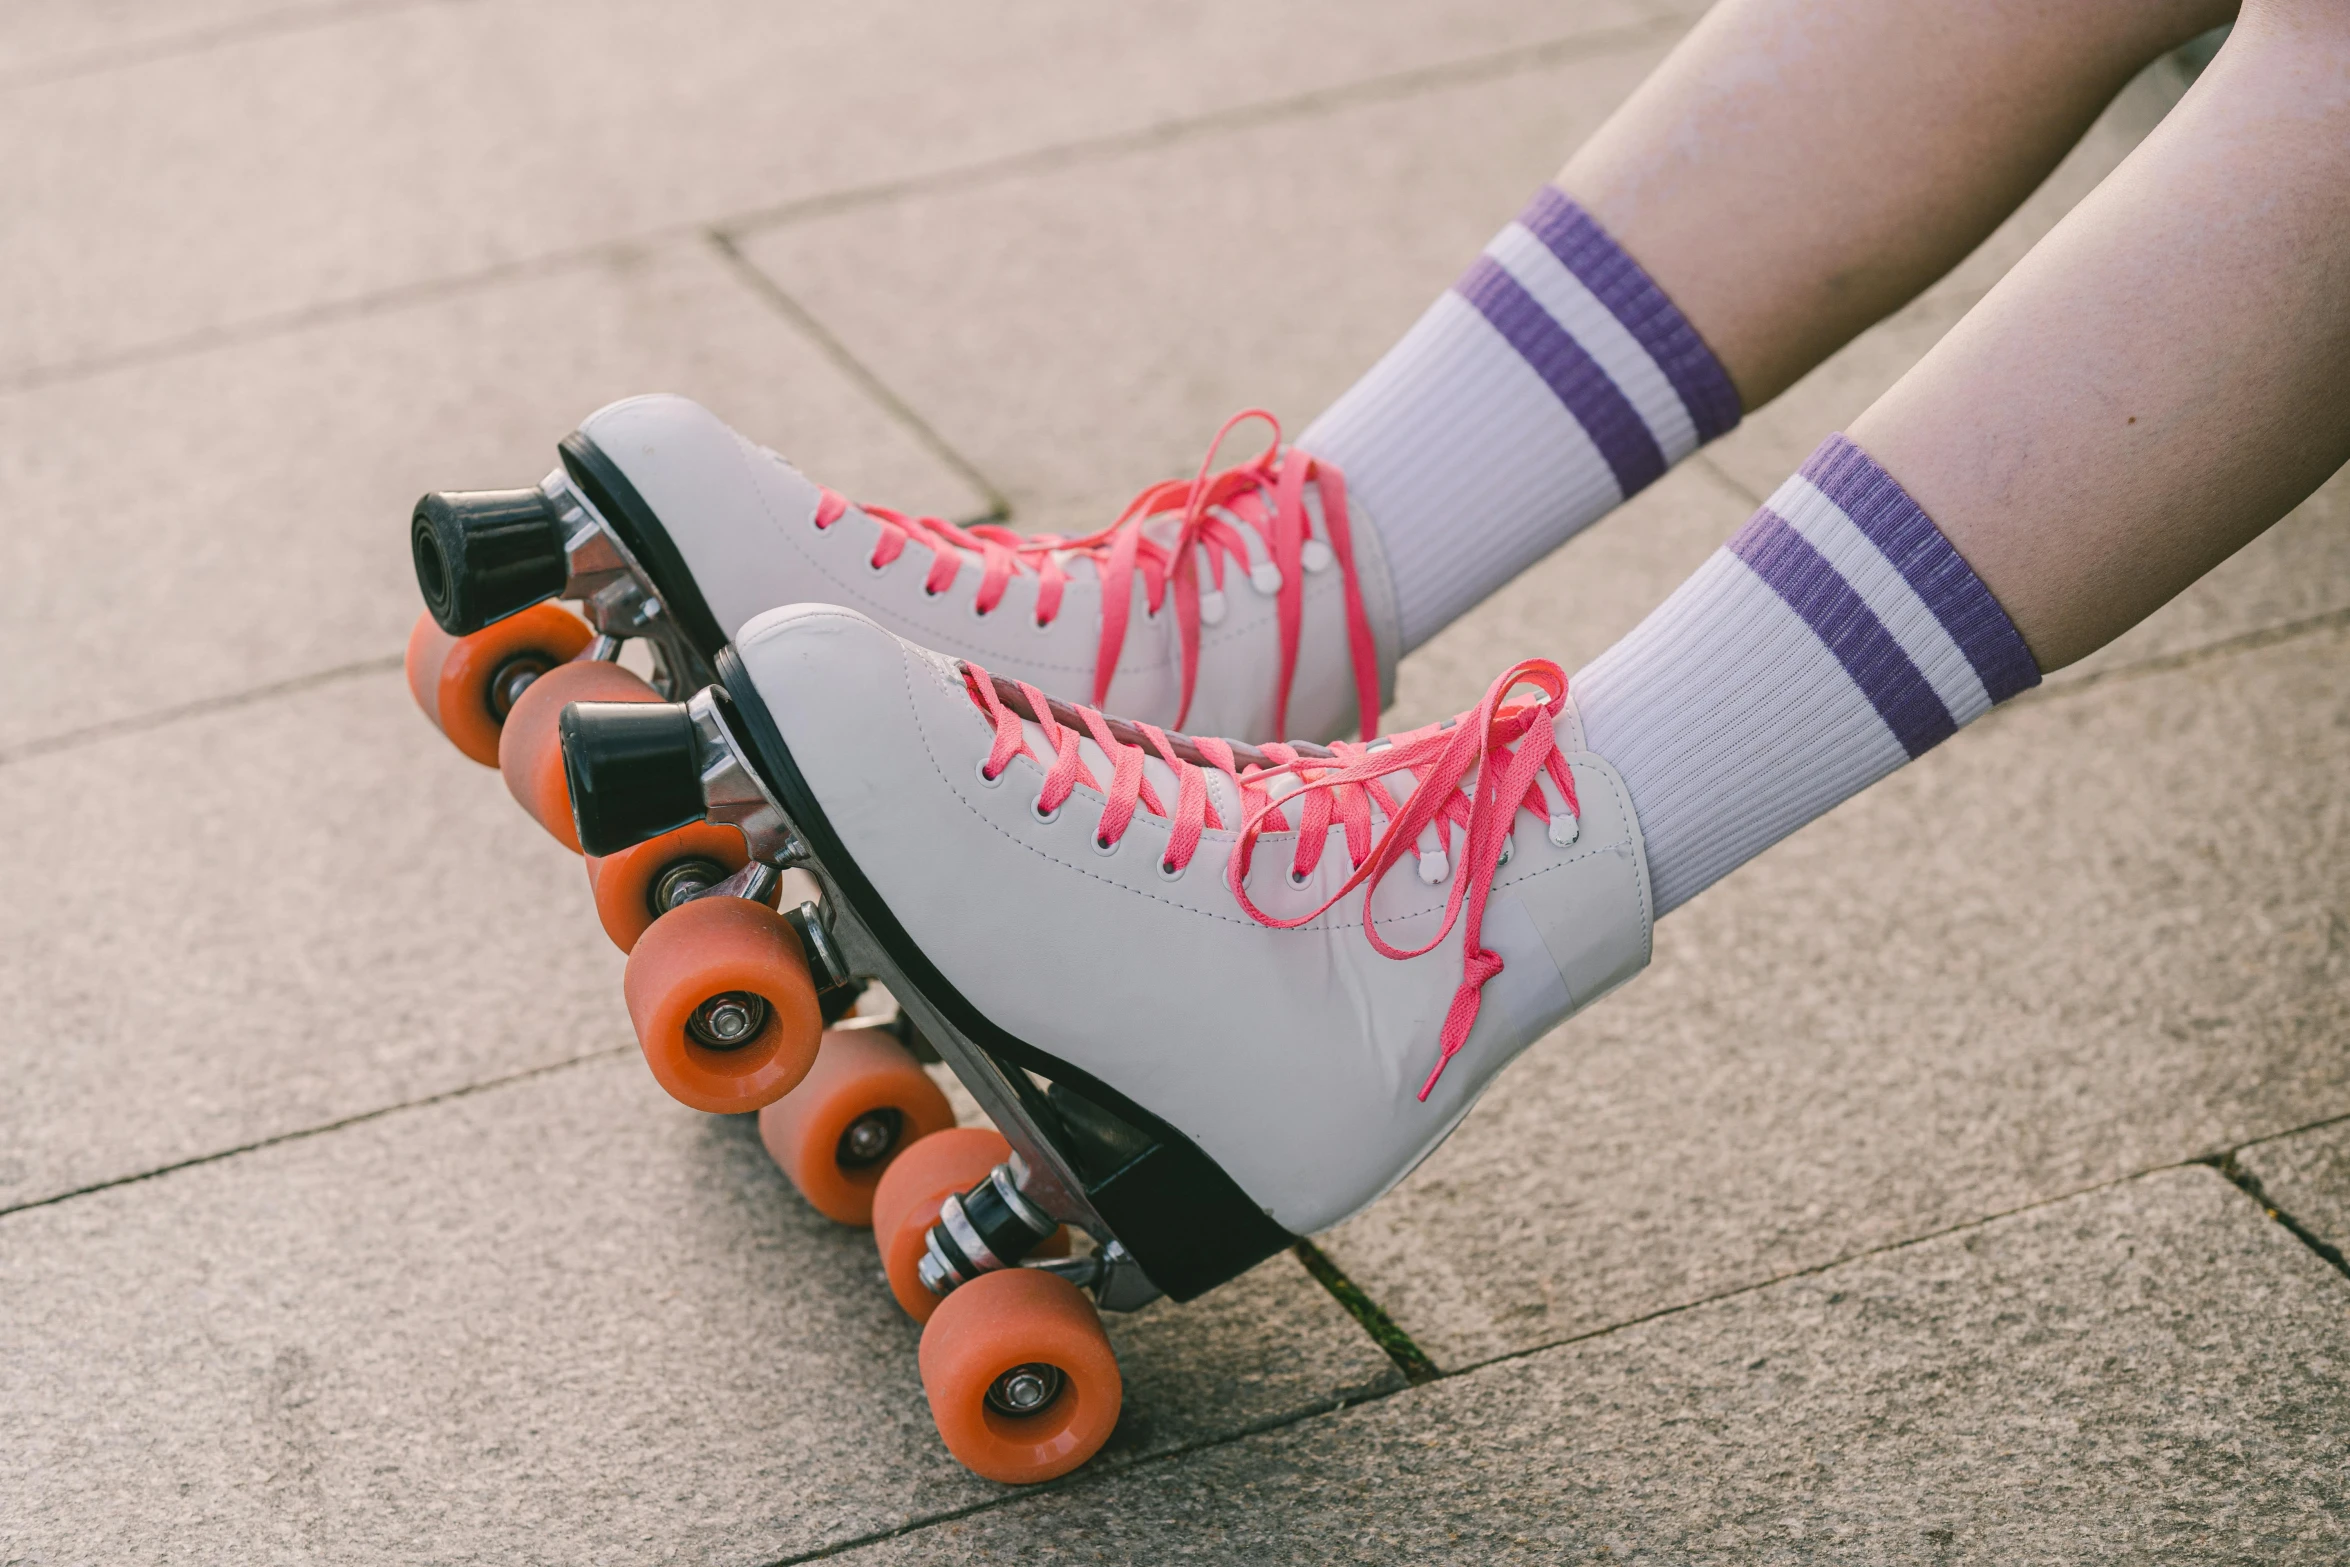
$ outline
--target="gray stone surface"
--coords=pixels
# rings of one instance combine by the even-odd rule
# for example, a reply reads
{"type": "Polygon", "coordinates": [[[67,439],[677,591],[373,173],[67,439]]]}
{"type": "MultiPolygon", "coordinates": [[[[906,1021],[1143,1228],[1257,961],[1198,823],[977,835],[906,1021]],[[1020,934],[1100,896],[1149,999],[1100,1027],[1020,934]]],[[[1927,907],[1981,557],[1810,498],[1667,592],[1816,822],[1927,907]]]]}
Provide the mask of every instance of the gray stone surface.
{"type": "MultiPolygon", "coordinates": [[[[421,488],[527,482],[588,408],[657,385],[695,394],[852,496],[967,515],[981,494],[724,260],[711,231],[740,232],[753,261],[1042,526],[1091,526],[1145,480],[1188,469],[1225,412],[1263,401],[1297,426],[1376,356],[1661,53],[1695,0],[1055,7],[411,0],[31,0],[0,13],[0,756],[0,1193],[0,1563],[181,1560],[779,1561],[910,1528],[872,1556],[1023,1559],[2296,1560],[2344,1556],[2342,1278],[2208,1170],[2133,1173],[2232,1146],[2311,1228],[2346,1229],[2341,1133],[2274,1134],[2350,1108],[2342,681],[2350,490],[2335,486],[2079,676],[2099,684],[2017,706],[1776,852],[1666,927],[1657,973],[1545,1044],[1413,1183],[1331,1242],[1338,1258],[1451,1369],[1511,1357],[1410,1393],[1364,1333],[1288,1258],[1197,1304],[1115,1321],[1129,1414],[1099,1466],[1053,1494],[1017,1500],[960,1472],[937,1442],[867,1238],[810,1216],[738,1122],[684,1112],[646,1079],[577,867],[412,713],[393,664],[415,608],[398,522],[421,488]]],[[[1507,655],[1589,657],[1665,594],[1813,444],[1900,372],[2125,150],[2164,99],[2143,82],[2029,208],[1928,296],[1410,661],[1397,719],[1458,711],[1507,655]]]]}
{"type": "Polygon", "coordinates": [[[1511,0],[1432,7],[1218,1],[1144,7],[837,5],[688,0],[652,8],[608,0],[489,0],[356,11],[338,26],[278,32],[91,75],[24,84],[0,98],[0,140],[15,152],[0,172],[0,375],[68,364],[374,293],[1087,140],[1472,58],[1645,18],[1641,0],[1586,0],[1568,9],[1511,0]]]}
{"type": "Polygon", "coordinates": [[[2338,1562],[2350,1549],[2339,1456],[2350,1437],[2350,1367],[2342,1335],[2350,1288],[2211,1172],[2165,1173],[1218,1448],[1091,1481],[844,1555],[845,1563],[1000,1561],[1871,1563],[2338,1562]]]}
{"type": "Polygon", "coordinates": [[[2319,1240],[2341,1253],[2350,1253],[2350,1124],[2339,1123],[2242,1148],[2235,1154],[2241,1170],[2255,1178],[2268,1201],[2319,1240]]]}
{"type": "MultiPolygon", "coordinates": [[[[882,1288],[869,1235],[815,1217],[774,1171],[746,1118],[707,1118],[664,1102],[633,1061],[585,1065],[0,1220],[0,1561],[17,1562],[245,1561],[762,1562],[1002,1494],[957,1467],[932,1430],[915,1368],[917,1333],[882,1288]]],[[[1393,1386],[1388,1364],[1294,1261],[1281,1257],[1202,1303],[1113,1322],[1130,1408],[1105,1461],[1112,1466],[1393,1386]]]]}
{"type": "Polygon", "coordinates": [[[453,0],[15,0],[0,12],[0,91],[31,82],[98,73],[155,58],[197,52],[256,35],[336,23],[358,13],[453,0]]]}
{"type": "Polygon", "coordinates": [[[1448,1368],[1519,1350],[2350,1110],[2350,956],[2337,935],[2350,915],[2350,691],[2341,679],[2350,633],[2339,630],[2010,707],[1764,855],[1660,926],[1653,969],[1528,1052],[1454,1137],[1400,1188],[1327,1242],[1341,1264],[1448,1368]]]}
{"type": "Polygon", "coordinates": [[[554,444],[591,410],[617,397],[660,388],[693,394],[844,491],[962,516],[982,502],[701,245],[683,242],[44,388],[0,393],[0,510],[11,520],[0,532],[0,758],[30,741],[400,652],[420,607],[407,554],[406,515],[422,490],[531,484],[555,465],[554,444]]]}
{"type": "Polygon", "coordinates": [[[1101,526],[1143,484],[1193,469],[1221,420],[1243,406],[1269,407],[1295,432],[1377,358],[1652,66],[1669,38],[1656,34],[1612,40],[1504,75],[1169,144],[770,228],[745,241],[746,252],[1003,488],[1023,526],[1069,531],[1101,526]],[[1002,395],[1010,364],[1036,397],[1002,395]]]}
{"type": "MultiPolygon", "coordinates": [[[[619,987],[623,961],[594,922],[581,865],[516,808],[495,774],[456,754],[415,710],[397,669],[386,670],[0,767],[0,818],[20,826],[0,840],[0,1018],[0,1207],[598,1051],[635,1051],[619,987]]],[[[661,1096],[633,1062],[649,1100],[661,1096]]]]}

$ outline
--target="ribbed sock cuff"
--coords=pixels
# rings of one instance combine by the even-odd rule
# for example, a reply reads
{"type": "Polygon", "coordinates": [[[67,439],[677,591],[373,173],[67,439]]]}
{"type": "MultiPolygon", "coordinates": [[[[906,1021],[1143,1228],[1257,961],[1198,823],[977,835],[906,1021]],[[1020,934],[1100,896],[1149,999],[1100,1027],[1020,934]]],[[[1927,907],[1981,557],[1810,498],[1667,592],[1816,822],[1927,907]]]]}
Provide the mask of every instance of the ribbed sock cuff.
{"type": "Polygon", "coordinates": [[[1735,427],[1741,410],[1735,389],[1711,350],[1642,268],[1570,199],[1545,186],[1387,356],[1300,437],[1300,446],[1337,464],[1381,537],[1393,572],[1407,651],[1706,442],[1735,427]]]}
{"type": "Polygon", "coordinates": [[[1731,540],[1644,622],[1573,680],[1588,743],[1622,771],[1643,827],[1658,914],[1679,906],[1725,873],[2041,679],[2027,645],[1984,584],[1916,502],[1862,450],[1840,434],[1823,443],[1731,540]]]}

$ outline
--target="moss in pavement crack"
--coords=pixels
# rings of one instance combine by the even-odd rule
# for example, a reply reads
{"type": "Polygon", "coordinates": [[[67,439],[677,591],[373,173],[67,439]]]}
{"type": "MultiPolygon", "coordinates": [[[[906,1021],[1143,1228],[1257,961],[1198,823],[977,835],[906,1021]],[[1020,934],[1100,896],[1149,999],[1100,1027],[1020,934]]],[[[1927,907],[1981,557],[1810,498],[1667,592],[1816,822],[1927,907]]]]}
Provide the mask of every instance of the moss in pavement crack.
{"type": "Polygon", "coordinates": [[[1310,1241],[1300,1239],[1292,1250],[1305,1269],[1344,1307],[1403,1374],[1409,1384],[1420,1385],[1437,1379],[1443,1373],[1420,1347],[1324,1253],[1310,1241]]]}

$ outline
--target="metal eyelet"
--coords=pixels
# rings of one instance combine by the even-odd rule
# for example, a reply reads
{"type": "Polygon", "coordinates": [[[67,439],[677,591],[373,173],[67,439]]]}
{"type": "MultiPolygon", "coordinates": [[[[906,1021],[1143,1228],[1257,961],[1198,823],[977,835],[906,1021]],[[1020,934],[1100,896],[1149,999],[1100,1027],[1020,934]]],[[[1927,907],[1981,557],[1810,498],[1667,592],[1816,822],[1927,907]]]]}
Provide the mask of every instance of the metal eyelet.
{"type": "Polygon", "coordinates": [[[1048,811],[1043,808],[1041,793],[1031,807],[1031,814],[1034,820],[1043,825],[1051,825],[1059,820],[1061,813],[1061,807],[1057,806],[1048,811]]]}
{"type": "Polygon", "coordinates": [[[1116,856],[1124,843],[1124,834],[1116,841],[1105,842],[1097,827],[1097,832],[1089,837],[1090,846],[1096,854],[1106,858],[1116,856]]]}
{"type": "MultiPolygon", "coordinates": [[[[976,775],[982,786],[993,789],[1001,787],[1003,782],[1002,772],[992,776],[987,771],[987,758],[982,756],[976,764],[976,775]]],[[[1007,760],[1006,771],[1009,765],[1007,760]]]]}
{"type": "Polygon", "coordinates": [[[1179,867],[1171,867],[1162,856],[1156,863],[1156,868],[1160,881],[1170,883],[1180,881],[1188,872],[1189,862],[1179,867]]]}
{"type": "Polygon", "coordinates": [[[1303,891],[1311,884],[1312,878],[1311,872],[1301,876],[1293,866],[1285,875],[1285,879],[1292,890],[1303,891]]]}

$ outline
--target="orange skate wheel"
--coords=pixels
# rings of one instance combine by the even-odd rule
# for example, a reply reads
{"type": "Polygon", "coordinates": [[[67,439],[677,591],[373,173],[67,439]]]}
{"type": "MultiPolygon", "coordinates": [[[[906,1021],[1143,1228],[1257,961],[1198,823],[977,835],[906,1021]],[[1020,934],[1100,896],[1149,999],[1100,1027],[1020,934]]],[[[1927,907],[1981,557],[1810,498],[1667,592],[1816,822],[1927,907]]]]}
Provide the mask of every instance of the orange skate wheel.
{"type": "Polygon", "coordinates": [[[920,1373],[936,1426],[953,1456],[980,1477],[1008,1484],[1037,1483],[1066,1474],[1095,1455],[1117,1424],[1123,1379],[1096,1310],[1074,1283],[1040,1270],[1014,1268],[984,1274],[945,1297],[924,1329],[919,1352],[920,1373]]]}
{"type": "Polygon", "coordinates": [[[744,868],[749,852],[739,828],[701,821],[670,832],[601,859],[589,859],[597,913],[608,935],[624,953],[631,950],[647,928],[675,902],[677,894],[688,885],[705,888],[744,868]]]}
{"type": "Polygon", "coordinates": [[[927,1321],[941,1301],[920,1283],[917,1272],[929,1227],[937,1221],[940,1205],[947,1196],[970,1190],[1010,1156],[1009,1143],[993,1128],[957,1127],[938,1132],[911,1145],[885,1170],[875,1190],[871,1211],[875,1238],[892,1292],[902,1307],[918,1322],[927,1321]]]}
{"type": "Polygon", "coordinates": [[[407,643],[404,662],[406,676],[414,701],[436,729],[445,731],[439,712],[438,683],[447,655],[458,640],[439,628],[430,613],[419,614],[407,643]]]}
{"type": "Polygon", "coordinates": [[[624,979],[625,998],[641,1046],[655,1078],[677,1101],[718,1114],[753,1112],[784,1096],[808,1074],[823,1028],[816,992],[796,933],[781,916],[759,904],[727,896],[691,901],[654,922],[631,952],[624,979]]]}
{"type": "Polygon", "coordinates": [[[661,697],[636,673],[608,661],[568,662],[533,681],[515,703],[496,742],[497,764],[513,797],[559,841],[575,852],[580,852],[557,728],[564,708],[574,702],[658,702],[661,697]]]}
{"type": "Polygon", "coordinates": [[[925,1138],[954,1127],[954,1113],[944,1093],[898,1041],[879,1029],[835,1030],[824,1034],[813,1069],[798,1087],[760,1112],[760,1132],[765,1146],[792,1183],[817,1211],[839,1223],[862,1226],[872,1222],[876,1187],[895,1157],[925,1138]]]}
{"type": "Polygon", "coordinates": [[[550,602],[535,605],[465,638],[452,638],[424,614],[413,628],[406,652],[406,671],[412,694],[427,716],[462,753],[485,765],[498,765],[502,727],[520,698],[539,676],[572,660],[592,640],[592,631],[576,617],[550,602]]]}

